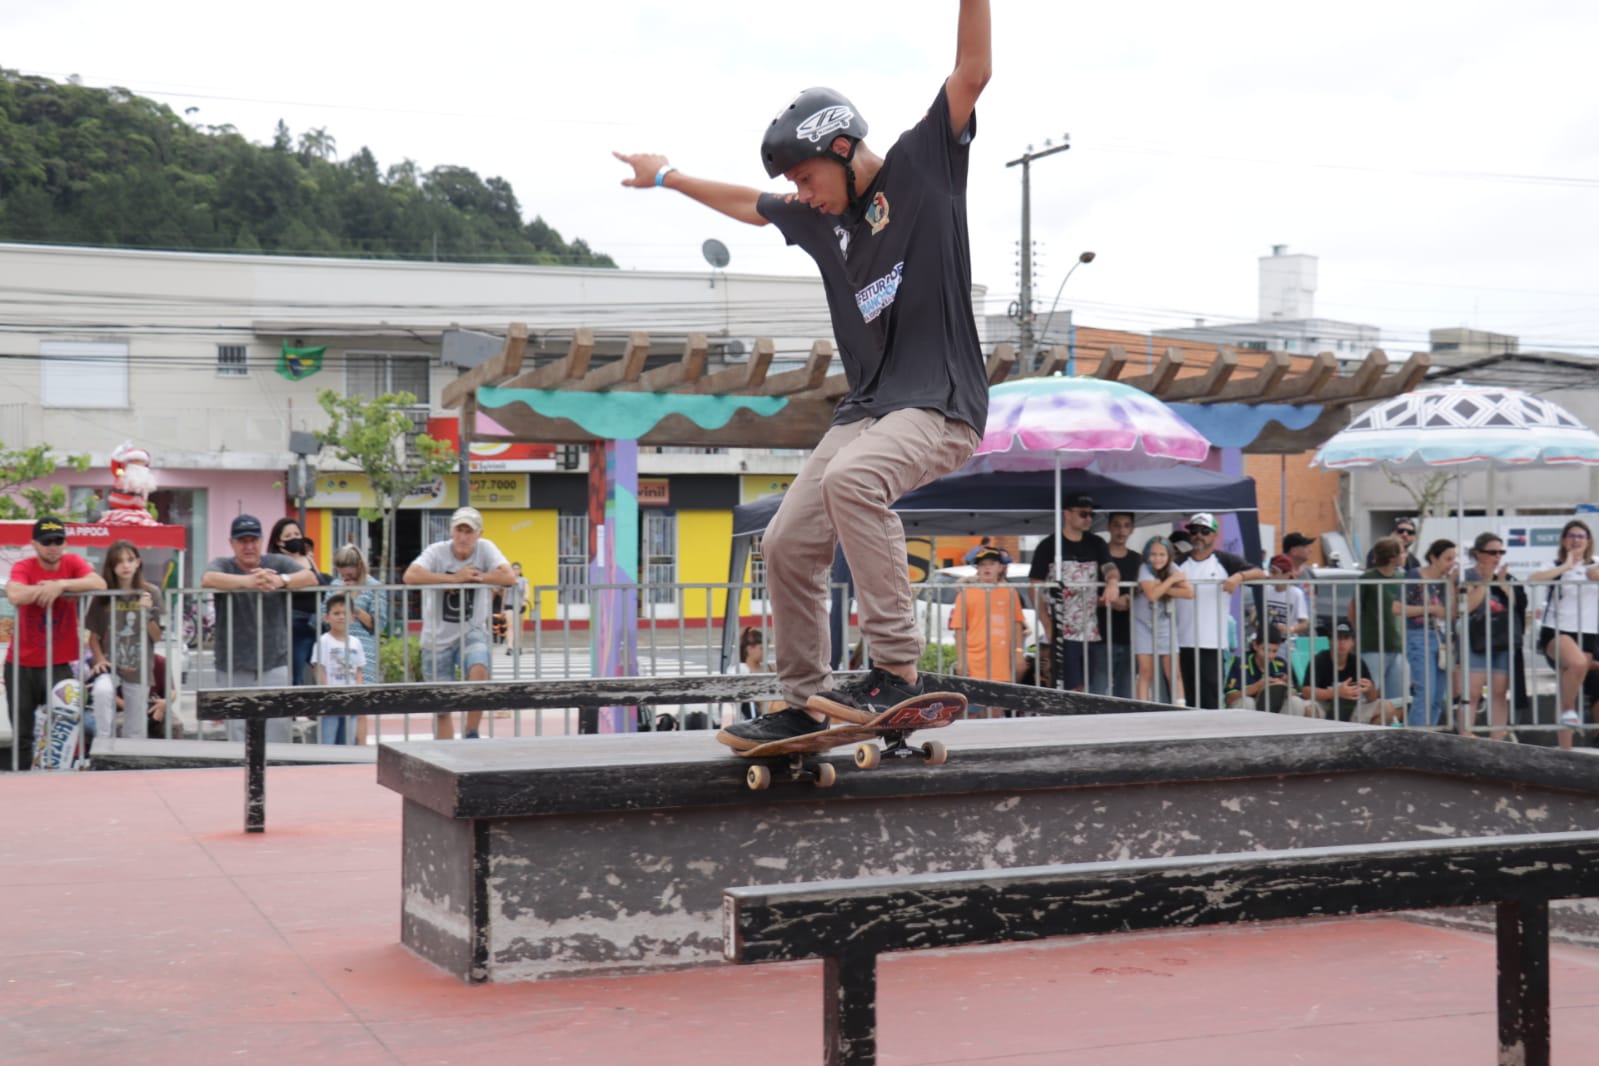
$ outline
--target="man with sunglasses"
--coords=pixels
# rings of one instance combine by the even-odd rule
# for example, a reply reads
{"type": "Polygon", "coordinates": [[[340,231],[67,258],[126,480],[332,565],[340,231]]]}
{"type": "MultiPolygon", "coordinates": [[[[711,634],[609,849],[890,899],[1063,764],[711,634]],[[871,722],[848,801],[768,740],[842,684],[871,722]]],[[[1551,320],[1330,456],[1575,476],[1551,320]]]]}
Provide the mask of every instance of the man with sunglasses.
{"type": "MultiPolygon", "coordinates": [[[[1415,555],[1413,550],[1418,532],[1417,520],[1412,517],[1395,518],[1392,536],[1398,537],[1405,552],[1401,567],[1406,570],[1418,569],[1422,564],[1415,555]]],[[[1365,566],[1368,570],[1376,568],[1374,546],[1368,553],[1365,566]]]]}
{"type": "Polygon", "coordinates": [[[49,515],[34,522],[32,534],[33,556],[20,559],[11,567],[6,586],[7,600],[18,610],[13,640],[7,654],[4,682],[11,699],[16,769],[26,771],[32,768],[36,707],[48,701],[55,683],[72,676],[71,665],[80,657],[77,593],[106,589],[105,581],[82,556],[66,551],[67,529],[62,520],[49,515]]]}
{"type": "Polygon", "coordinates": [[[1243,557],[1217,550],[1218,524],[1212,513],[1203,512],[1193,515],[1186,524],[1192,550],[1177,561],[1195,592],[1192,600],[1175,600],[1178,635],[1179,666],[1191,705],[1215,710],[1222,707],[1223,664],[1227,648],[1227,614],[1230,598],[1243,582],[1265,579],[1268,572],[1250,565],[1243,557]]]}
{"type": "Polygon", "coordinates": [[[1054,535],[1045,538],[1036,548],[1029,573],[1037,616],[1042,624],[1045,645],[1051,649],[1049,661],[1051,684],[1057,689],[1082,690],[1096,656],[1103,661],[1104,647],[1097,608],[1113,603],[1119,596],[1119,570],[1104,539],[1090,533],[1094,520],[1094,500],[1085,494],[1067,498],[1063,512],[1059,552],[1054,535]]]}

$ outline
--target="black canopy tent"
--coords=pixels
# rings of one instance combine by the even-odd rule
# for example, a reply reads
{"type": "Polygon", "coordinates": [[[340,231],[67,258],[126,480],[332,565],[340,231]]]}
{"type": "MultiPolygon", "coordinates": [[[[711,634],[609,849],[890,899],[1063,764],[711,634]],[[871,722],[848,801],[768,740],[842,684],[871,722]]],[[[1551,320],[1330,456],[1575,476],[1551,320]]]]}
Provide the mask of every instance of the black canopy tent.
{"type": "MultiPolygon", "coordinates": [[[[894,505],[908,536],[939,536],[1048,534],[1054,532],[1055,470],[951,474],[905,495],[894,505]]],[[[1190,467],[1174,467],[1156,470],[1111,474],[1081,470],[1060,470],[1062,498],[1083,492],[1092,496],[1099,512],[1132,511],[1142,524],[1152,520],[1173,520],[1201,511],[1236,516],[1237,540],[1224,546],[1255,562],[1262,557],[1254,479],[1190,467]]],[[[780,493],[734,508],[730,584],[741,581],[746,568],[753,536],[765,530],[781,501],[780,493]]],[[[739,596],[729,595],[724,622],[724,663],[734,662],[737,637],[739,596]]],[[[839,663],[844,644],[840,624],[846,613],[835,599],[834,661],[839,663]]],[[[850,575],[840,553],[834,560],[834,584],[847,586],[850,575]]]]}

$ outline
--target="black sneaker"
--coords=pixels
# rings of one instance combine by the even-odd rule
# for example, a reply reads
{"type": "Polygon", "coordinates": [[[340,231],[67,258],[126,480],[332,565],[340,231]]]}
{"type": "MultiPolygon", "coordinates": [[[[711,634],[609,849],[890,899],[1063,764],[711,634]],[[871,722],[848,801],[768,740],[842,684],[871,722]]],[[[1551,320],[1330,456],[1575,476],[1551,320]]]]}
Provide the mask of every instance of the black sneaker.
{"type": "Polygon", "coordinates": [[[789,739],[828,728],[830,723],[825,720],[819,722],[803,711],[795,708],[787,708],[749,721],[735,723],[720,730],[715,739],[736,750],[746,750],[762,744],[789,739]]]}
{"type": "Polygon", "coordinates": [[[861,677],[838,687],[812,695],[807,702],[808,707],[854,723],[865,722],[900,703],[923,694],[925,690],[920,677],[913,685],[890,671],[874,667],[861,677]]]}

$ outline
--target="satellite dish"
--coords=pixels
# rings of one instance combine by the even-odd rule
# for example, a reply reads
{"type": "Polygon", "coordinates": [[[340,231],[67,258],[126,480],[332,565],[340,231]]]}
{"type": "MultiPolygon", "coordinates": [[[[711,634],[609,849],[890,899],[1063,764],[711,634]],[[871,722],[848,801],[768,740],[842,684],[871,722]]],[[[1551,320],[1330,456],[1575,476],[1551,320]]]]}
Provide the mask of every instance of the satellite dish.
{"type": "Polygon", "coordinates": [[[716,269],[724,269],[730,264],[730,253],[726,246],[719,240],[713,238],[705,240],[702,246],[702,254],[709,265],[716,269]]]}

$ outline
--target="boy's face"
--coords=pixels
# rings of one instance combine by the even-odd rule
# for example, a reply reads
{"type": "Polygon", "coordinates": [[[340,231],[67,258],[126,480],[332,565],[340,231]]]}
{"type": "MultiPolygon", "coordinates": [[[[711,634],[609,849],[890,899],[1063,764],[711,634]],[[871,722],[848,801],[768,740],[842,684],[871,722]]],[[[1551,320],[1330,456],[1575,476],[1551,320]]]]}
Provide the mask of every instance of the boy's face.
{"type": "Polygon", "coordinates": [[[844,169],[836,160],[814,157],[804,161],[784,173],[784,177],[795,185],[795,196],[801,203],[827,214],[842,214],[848,207],[848,192],[844,169]]]}
{"type": "Polygon", "coordinates": [[[346,605],[341,602],[329,606],[325,613],[326,620],[330,628],[336,631],[341,630],[345,627],[347,619],[346,605]]]}
{"type": "Polygon", "coordinates": [[[979,582],[985,584],[998,584],[1003,582],[1005,578],[1005,564],[997,560],[983,560],[976,564],[976,575],[979,582]]]}

